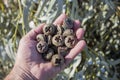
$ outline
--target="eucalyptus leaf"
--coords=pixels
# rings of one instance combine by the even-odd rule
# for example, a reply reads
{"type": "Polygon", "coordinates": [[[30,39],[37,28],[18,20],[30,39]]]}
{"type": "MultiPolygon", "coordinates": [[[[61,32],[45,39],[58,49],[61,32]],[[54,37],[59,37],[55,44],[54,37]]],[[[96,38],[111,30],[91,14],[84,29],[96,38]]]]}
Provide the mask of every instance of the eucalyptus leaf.
{"type": "Polygon", "coordinates": [[[46,13],[47,14],[51,11],[54,6],[55,6],[56,0],[51,0],[50,2],[50,6],[49,4],[48,9],[46,13]]]}

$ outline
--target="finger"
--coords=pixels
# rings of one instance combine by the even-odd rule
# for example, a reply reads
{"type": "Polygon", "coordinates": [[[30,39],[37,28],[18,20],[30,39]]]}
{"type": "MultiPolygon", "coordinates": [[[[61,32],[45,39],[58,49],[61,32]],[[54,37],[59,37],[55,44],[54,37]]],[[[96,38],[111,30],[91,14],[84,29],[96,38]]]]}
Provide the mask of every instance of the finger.
{"type": "Polygon", "coordinates": [[[45,24],[44,22],[43,24],[42,24],[39,26],[35,28],[28,32],[26,36],[30,38],[31,39],[36,39],[36,36],[40,33],[42,33],[42,30],[45,24]]]}
{"type": "Polygon", "coordinates": [[[84,34],[84,29],[82,28],[78,28],[78,30],[76,32],[76,36],[78,40],[82,39],[82,38],[84,34]]]}
{"type": "Polygon", "coordinates": [[[86,42],[83,40],[82,40],[78,42],[73,49],[72,48],[68,55],[67,54],[65,58],[66,62],[66,66],[67,65],[80,53],[86,45],[86,42]]]}
{"type": "Polygon", "coordinates": [[[74,23],[74,31],[76,31],[79,27],[80,29],[80,21],[79,20],[75,20],[74,23]]]}
{"type": "Polygon", "coordinates": [[[53,24],[56,25],[62,25],[64,20],[67,18],[67,17],[65,13],[62,14],[55,20],[53,24]]]}

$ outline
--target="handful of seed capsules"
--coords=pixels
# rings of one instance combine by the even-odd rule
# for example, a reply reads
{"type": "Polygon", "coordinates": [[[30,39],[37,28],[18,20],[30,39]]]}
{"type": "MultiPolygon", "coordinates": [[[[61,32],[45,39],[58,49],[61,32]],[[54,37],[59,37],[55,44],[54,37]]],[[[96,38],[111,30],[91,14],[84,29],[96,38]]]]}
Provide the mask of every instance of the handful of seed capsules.
{"type": "Polygon", "coordinates": [[[64,58],[75,45],[77,41],[73,28],[74,26],[74,21],[69,18],[67,18],[63,21],[63,25],[61,26],[57,26],[53,24],[46,24],[43,28],[43,34],[38,34],[36,37],[36,38],[38,42],[36,46],[37,50],[42,56],[42,58],[46,61],[51,61],[54,66],[58,66],[62,65],[65,61],[64,58]]]}

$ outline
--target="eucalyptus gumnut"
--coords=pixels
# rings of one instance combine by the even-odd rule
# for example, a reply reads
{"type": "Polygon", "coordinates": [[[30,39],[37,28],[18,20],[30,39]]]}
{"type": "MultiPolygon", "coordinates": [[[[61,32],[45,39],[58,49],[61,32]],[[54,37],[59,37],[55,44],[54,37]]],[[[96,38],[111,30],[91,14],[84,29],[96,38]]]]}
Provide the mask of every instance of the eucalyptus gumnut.
{"type": "Polygon", "coordinates": [[[60,54],[56,54],[52,56],[52,60],[51,61],[54,66],[58,66],[63,64],[64,63],[64,59],[63,56],[60,55],[60,54]]]}
{"type": "Polygon", "coordinates": [[[50,35],[45,36],[47,37],[47,41],[48,45],[51,45],[52,43],[52,36],[50,35]]]}
{"type": "Polygon", "coordinates": [[[72,29],[74,26],[74,21],[69,18],[66,18],[63,22],[63,28],[66,29],[72,29]]]}
{"type": "Polygon", "coordinates": [[[53,24],[48,24],[44,26],[43,29],[43,33],[46,35],[53,35],[54,34],[56,30],[56,26],[53,24]]]}
{"type": "Polygon", "coordinates": [[[44,41],[39,41],[41,42],[37,43],[37,49],[39,53],[45,53],[48,49],[48,44],[44,41]]]}
{"type": "Polygon", "coordinates": [[[73,29],[66,29],[63,33],[64,38],[65,37],[70,35],[74,35],[73,29]]]}
{"type": "Polygon", "coordinates": [[[43,58],[48,61],[50,61],[51,60],[53,55],[54,55],[54,50],[50,48],[49,48],[47,52],[43,54],[43,58]]]}
{"type": "Polygon", "coordinates": [[[52,39],[52,44],[56,46],[62,46],[64,44],[64,40],[62,35],[56,34],[58,35],[54,35],[52,39]]]}
{"type": "Polygon", "coordinates": [[[43,34],[38,34],[36,37],[36,38],[38,42],[41,41],[46,41],[45,35],[43,34]]]}
{"type": "Polygon", "coordinates": [[[76,38],[72,35],[68,36],[65,38],[65,45],[69,48],[73,48],[75,46],[76,42],[76,38]]]}
{"type": "Polygon", "coordinates": [[[61,47],[58,47],[58,54],[62,55],[64,57],[69,53],[69,49],[65,46],[61,47]]]}
{"type": "Polygon", "coordinates": [[[62,34],[64,30],[63,27],[59,26],[57,26],[57,34],[62,34]]]}

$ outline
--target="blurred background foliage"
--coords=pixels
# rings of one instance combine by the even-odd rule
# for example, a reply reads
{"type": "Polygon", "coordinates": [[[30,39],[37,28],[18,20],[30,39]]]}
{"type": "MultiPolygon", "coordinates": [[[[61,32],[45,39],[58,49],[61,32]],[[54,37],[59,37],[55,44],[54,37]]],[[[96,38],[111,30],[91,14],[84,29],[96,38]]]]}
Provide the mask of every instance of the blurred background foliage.
{"type": "Polygon", "coordinates": [[[37,26],[42,22],[51,23],[62,13],[66,13],[70,18],[80,20],[81,24],[80,28],[81,27],[85,29],[85,34],[84,39],[86,40],[87,44],[86,48],[81,52],[83,54],[79,54],[70,65],[70,66],[63,71],[54,78],[54,80],[119,80],[120,78],[120,1],[118,0],[0,0],[0,80],[2,80],[9,72],[13,66],[14,64],[15,58],[17,51],[19,41],[28,31],[37,26]]]}

